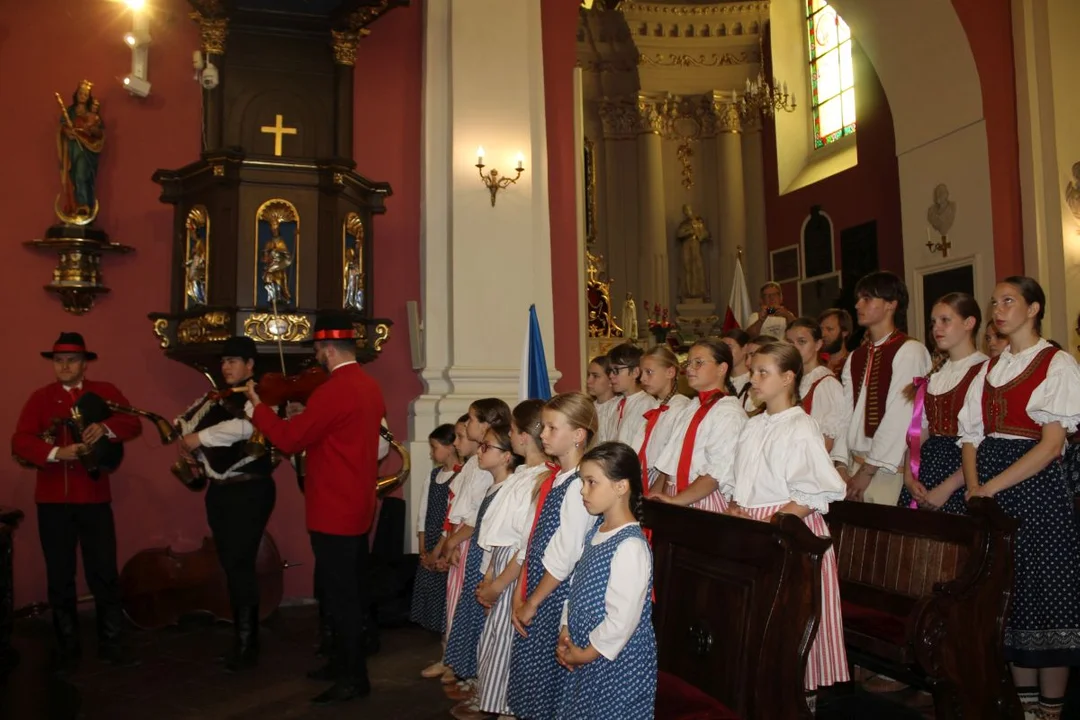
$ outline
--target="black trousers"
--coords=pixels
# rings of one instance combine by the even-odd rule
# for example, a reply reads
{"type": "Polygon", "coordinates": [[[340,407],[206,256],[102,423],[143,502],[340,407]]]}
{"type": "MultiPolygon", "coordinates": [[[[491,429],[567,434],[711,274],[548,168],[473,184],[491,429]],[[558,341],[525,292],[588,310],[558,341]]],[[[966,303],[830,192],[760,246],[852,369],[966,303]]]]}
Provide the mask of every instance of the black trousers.
{"type": "Polygon", "coordinates": [[[368,598],[367,585],[369,573],[369,551],[367,535],[351,536],[334,535],[311,531],[310,536],[317,569],[319,589],[335,633],[335,654],[340,662],[334,663],[342,679],[350,680],[366,677],[365,643],[368,619],[368,598]]]}
{"type": "Polygon", "coordinates": [[[263,534],[276,502],[276,485],[271,477],[261,477],[232,483],[211,483],[205,496],[208,523],[212,531],[221,565],[225,573],[233,607],[249,607],[258,605],[259,591],[256,569],[257,554],[263,534]]]}
{"type": "Polygon", "coordinates": [[[113,514],[109,503],[78,504],[52,503],[38,503],[39,535],[46,565],[48,601],[51,606],[64,612],[73,612],[76,601],[76,545],[81,548],[85,577],[98,608],[99,618],[107,616],[118,620],[122,612],[116,556],[116,538],[113,514]]]}

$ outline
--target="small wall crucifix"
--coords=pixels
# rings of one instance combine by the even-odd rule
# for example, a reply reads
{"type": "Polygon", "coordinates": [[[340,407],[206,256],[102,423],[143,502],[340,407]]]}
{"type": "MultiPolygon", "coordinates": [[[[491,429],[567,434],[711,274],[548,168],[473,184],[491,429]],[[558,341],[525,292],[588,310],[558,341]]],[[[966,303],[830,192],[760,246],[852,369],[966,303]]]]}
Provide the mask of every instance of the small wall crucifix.
{"type": "Polygon", "coordinates": [[[298,135],[298,128],[285,127],[283,124],[283,116],[277,113],[274,126],[261,126],[260,130],[262,133],[274,135],[274,156],[279,158],[282,154],[282,143],[283,135],[298,135]]]}

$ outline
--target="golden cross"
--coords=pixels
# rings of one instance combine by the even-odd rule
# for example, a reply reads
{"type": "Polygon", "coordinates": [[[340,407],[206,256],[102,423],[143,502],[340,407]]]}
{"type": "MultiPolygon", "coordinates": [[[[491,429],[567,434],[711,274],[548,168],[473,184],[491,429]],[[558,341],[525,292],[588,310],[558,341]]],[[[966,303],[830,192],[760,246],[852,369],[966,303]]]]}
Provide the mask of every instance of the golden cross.
{"type": "Polygon", "coordinates": [[[275,136],[274,143],[274,156],[282,156],[282,135],[297,135],[297,128],[283,127],[283,116],[277,113],[274,126],[262,126],[260,129],[262,133],[272,134],[275,136]]]}

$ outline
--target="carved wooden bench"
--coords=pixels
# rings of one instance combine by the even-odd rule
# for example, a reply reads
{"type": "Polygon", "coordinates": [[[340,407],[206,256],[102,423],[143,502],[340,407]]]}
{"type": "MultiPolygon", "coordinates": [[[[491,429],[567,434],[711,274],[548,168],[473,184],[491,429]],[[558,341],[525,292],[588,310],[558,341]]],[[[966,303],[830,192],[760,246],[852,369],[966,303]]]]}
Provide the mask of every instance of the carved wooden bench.
{"type": "Polygon", "coordinates": [[[831,541],[814,536],[800,519],[789,515],[777,515],[770,523],[741,519],[665,504],[646,502],[646,525],[651,528],[655,562],[656,606],[654,616],[660,673],[656,711],[656,720],[741,718],[745,720],[769,720],[812,717],[805,703],[804,680],[806,661],[817,627],[820,605],[820,561],[831,541]]]}
{"type": "Polygon", "coordinates": [[[835,545],[838,561],[845,640],[849,662],[917,687],[926,688],[933,694],[937,720],[956,718],[1023,718],[1023,714],[1003,657],[1003,622],[1007,616],[1013,581],[1013,540],[1017,525],[992,499],[974,498],[967,516],[845,501],[831,504],[826,517],[835,545]]]}

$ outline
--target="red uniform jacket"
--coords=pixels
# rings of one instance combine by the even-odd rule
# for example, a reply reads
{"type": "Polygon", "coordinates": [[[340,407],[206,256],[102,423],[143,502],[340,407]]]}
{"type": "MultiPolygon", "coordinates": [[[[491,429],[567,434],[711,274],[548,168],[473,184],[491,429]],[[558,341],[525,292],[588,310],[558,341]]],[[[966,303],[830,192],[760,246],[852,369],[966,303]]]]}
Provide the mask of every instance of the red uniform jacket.
{"type": "Polygon", "coordinates": [[[288,420],[280,419],[271,408],[262,403],[256,407],[251,421],[276,447],[289,454],[307,450],[307,477],[305,485],[306,519],[309,531],[338,535],[362,535],[369,531],[373,522],[376,504],[379,427],[386,410],[380,386],[357,364],[348,364],[335,369],[328,380],[313,392],[304,411],[288,420]]]}
{"type": "MultiPolygon", "coordinates": [[[[36,503],[106,503],[112,501],[108,473],[102,472],[97,480],[90,479],[80,461],[48,462],[48,457],[54,446],[37,436],[47,431],[55,418],[71,418],[72,395],[58,382],[54,382],[33,392],[21,411],[12,440],[12,453],[38,467],[35,499],[36,503]]],[[[140,419],[134,416],[115,414],[103,423],[115,436],[113,441],[122,442],[138,436],[141,431],[140,419]]],[[[122,393],[111,383],[83,379],[81,392],[93,392],[105,399],[121,405],[130,405],[122,393]]],[[[76,441],[65,426],[57,434],[55,447],[63,447],[76,441]]]]}

